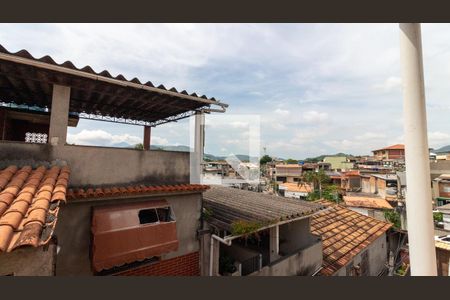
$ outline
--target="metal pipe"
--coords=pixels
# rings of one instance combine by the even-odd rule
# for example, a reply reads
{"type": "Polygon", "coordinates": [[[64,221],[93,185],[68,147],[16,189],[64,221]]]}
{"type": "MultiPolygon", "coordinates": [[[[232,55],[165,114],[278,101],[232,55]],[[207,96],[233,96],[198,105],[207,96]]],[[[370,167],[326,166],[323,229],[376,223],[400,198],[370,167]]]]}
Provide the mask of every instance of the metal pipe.
{"type": "Polygon", "coordinates": [[[434,237],[434,229],[432,215],[432,200],[427,131],[425,96],[421,40],[421,34],[420,23],[400,23],[400,54],[402,70],[405,148],[405,155],[407,190],[406,202],[408,233],[411,268],[411,276],[437,276],[437,270],[434,237]]]}

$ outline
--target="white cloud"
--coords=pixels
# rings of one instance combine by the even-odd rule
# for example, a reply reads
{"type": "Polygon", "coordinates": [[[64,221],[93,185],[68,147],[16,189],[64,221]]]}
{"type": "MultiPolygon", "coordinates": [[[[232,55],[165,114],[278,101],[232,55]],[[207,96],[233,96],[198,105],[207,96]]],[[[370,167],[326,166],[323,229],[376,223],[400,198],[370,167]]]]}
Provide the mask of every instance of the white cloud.
{"type": "Polygon", "coordinates": [[[319,123],[327,120],[329,116],[328,113],[324,112],[320,112],[316,111],[312,110],[314,111],[308,111],[304,113],[303,114],[303,119],[301,119],[307,123],[319,123]]]}
{"type": "Polygon", "coordinates": [[[401,88],[402,81],[400,77],[394,76],[390,76],[392,77],[388,77],[384,82],[375,84],[373,87],[377,90],[379,90],[385,92],[399,91],[401,88]]]}
{"type": "Polygon", "coordinates": [[[450,134],[438,131],[434,131],[436,132],[429,132],[428,135],[429,147],[437,148],[440,147],[448,145],[450,145],[450,134]]]}
{"type": "Polygon", "coordinates": [[[285,117],[290,115],[290,111],[281,109],[279,108],[277,108],[274,112],[279,115],[285,117]]]}
{"type": "MultiPolygon", "coordinates": [[[[71,144],[84,145],[109,146],[113,146],[117,144],[124,143],[134,145],[142,142],[142,138],[135,136],[127,134],[115,135],[107,132],[103,130],[88,130],[84,129],[79,132],[74,134],[68,133],[67,138],[67,142],[71,144]]],[[[167,145],[168,143],[167,139],[155,136],[151,136],[151,143],[161,145],[167,145]]]]}

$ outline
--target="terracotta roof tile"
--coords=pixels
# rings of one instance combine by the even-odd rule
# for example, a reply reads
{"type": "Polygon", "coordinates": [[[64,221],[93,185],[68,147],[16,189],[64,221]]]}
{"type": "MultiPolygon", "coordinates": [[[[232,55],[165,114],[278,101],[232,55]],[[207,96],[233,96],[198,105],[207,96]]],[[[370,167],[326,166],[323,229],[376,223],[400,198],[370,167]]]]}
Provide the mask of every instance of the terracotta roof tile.
{"type": "Polygon", "coordinates": [[[160,193],[185,192],[192,191],[197,191],[201,192],[206,190],[210,187],[206,185],[194,184],[172,185],[159,185],[161,186],[143,185],[142,184],[137,186],[124,186],[102,187],[89,188],[85,189],[81,188],[70,189],[67,193],[67,198],[70,200],[74,199],[89,198],[101,198],[123,196],[142,195],[160,193]]]}
{"type": "Polygon", "coordinates": [[[56,217],[58,210],[59,201],[65,201],[66,189],[69,171],[68,167],[62,167],[54,166],[48,170],[43,165],[33,170],[31,166],[26,166],[19,169],[17,166],[10,166],[0,171],[0,252],[9,252],[20,246],[37,246],[45,244],[51,236],[43,236],[43,231],[53,233],[56,217]]]}
{"type": "Polygon", "coordinates": [[[321,212],[313,216],[311,222],[311,230],[313,234],[320,235],[323,241],[323,267],[320,272],[321,275],[332,275],[337,271],[346,265],[358,254],[389,229],[392,225],[358,213],[339,205],[324,201],[318,201],[320,204],[328,206],[328,209],[321,212]]]}

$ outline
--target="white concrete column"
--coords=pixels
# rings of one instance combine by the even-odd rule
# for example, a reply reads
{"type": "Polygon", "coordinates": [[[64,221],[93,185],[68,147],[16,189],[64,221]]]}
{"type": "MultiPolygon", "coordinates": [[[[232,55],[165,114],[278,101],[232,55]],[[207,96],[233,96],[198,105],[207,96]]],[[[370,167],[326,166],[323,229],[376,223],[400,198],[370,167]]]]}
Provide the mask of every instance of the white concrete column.
{"type": "Polygon", "coordinates": [[[274,226],[269,229],[270,241],[270,262],[272,262],[278,259],[279,257],[279,226],[274,226]]]}
{"type": "Polygon", "coordinates": [[[405,155],[407,190],[406,203],[409,247],[411,267],[411,276],[437,276],[437,270],[434,237],[434,228],[432,214],[432,200],[428,145],[425,97],[420,24],[416,23],[400,23],[400,53],[402,72],[405,148],[405,155]]]}
{"type": "Polygon", "coordinates": [[[204,151],[204,144],[205,134],[204,130],[205,124],[205,115],[201,112],[197,112],[195,115],[194,138],[194,152],[190,154],[191,160],[191,166],[190,170],[191,174],[191,183],[201,183],[201,176],[203,159],[204,151]]]}
{"type": "Polygon", "coordinates": [[[62,86],[54,84],[53,87],[52,102],[50,118],[49,135],[49,142],[55,146],[59,145],[63,145],[66,143],[68,120],[69,114],[70,92],[70,87],[62,86]]]}

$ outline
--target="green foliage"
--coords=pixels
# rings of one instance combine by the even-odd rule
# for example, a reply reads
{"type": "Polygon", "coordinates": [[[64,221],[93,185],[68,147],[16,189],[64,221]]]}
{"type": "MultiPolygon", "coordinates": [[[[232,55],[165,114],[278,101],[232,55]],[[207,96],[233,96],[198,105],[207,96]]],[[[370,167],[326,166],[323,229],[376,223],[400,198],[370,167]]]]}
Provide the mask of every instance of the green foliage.
{"type": "MultiPolygon", "coordinates": [[[[312,184],[315,193],[317,190],[319,195],[317,199],[317,197],[314,193],[310,193],[311,197],[310,196],[310,200],[315,200],[319,199],[324,196],[323,194],[325,187],[326,189],[326,184],[330,182],[330,178],[326,175],[324,169],[323,171],[322,169],[317,172],[312,171],[308,171],[303,174],[303,180],[308,183],[312,184]]],[[[332,194],[334,193],[330,190],[329,193],[328,197],[332,194]]]]}
{"type": "Polygon", "coordinates": [[[202,216],[205,221],[209,220],[213,215],[213,214],[212,210],[209,209],[204,207],[202,212],[202,216]]]}
{"type": "Polygon", "coordinates": [[[236,221],[231,224],[231,231],[232,235],[238,236],[241,235],[248,235],[255,232],[265,225],[263,225],[259,222],[252,222],[240,220],[236,221]]]}
{"type": "Polygon", "coordinates": [[[298,164],[298,160],[297,160],[290,158],[285,161],[287,164],[298,164]]]}
{"type": "Polygon", "coordinates": [[[261,157],[260,161],[260,165],[264,165],[267,164],[267,163],[272,161],[272,157],[269,156],[269,155],[265,155],[261,157]]]}
{"type": "Polygon", "coordinates": [[[138,143],[140,144],[136,144],[134,147],[134,149],[139,150],[144,150],[144,147],[142,143],[138,143]]]}
{"type": "Polygon", "coordinates": [[[433,216],[434,222],[443,222],[443,213],[439,212],[435,212],[434,214],[433,212],[433,216]]]}
{"type": "Polygon", "coordinates": [[[384,212],[384,216],[387,221],[393,224],[394,228],[398,228],[397,229],[401,228],[401,223],[400,214],[394,210],[385,210],[384,212]]]}

